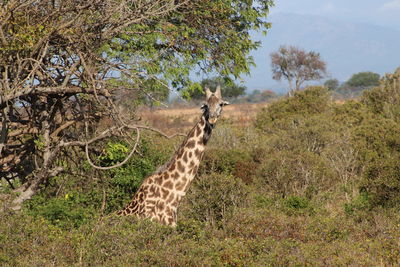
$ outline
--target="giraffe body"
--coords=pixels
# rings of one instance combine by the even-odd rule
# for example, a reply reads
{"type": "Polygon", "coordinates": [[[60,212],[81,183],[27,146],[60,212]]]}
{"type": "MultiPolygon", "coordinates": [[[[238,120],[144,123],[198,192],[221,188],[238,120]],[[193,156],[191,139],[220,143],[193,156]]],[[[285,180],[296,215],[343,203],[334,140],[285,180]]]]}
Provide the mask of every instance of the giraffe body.
{"type": "Polygon", "coordinates": [[[221,93],[219,87],[213,95],[208,88],[206,89],[207,103],[202,106],[203,113],[199,121],[189,132],[186,138],[183,142],[170,161],[153,174],[145,179],[133,197],[132,201],[122,210],[116,214],[123,215],[135,215],[139,218],[148,218],[166,225],[176,226],[177,218],[177,209],[182,199],[186,193],[197,172],[200,163],[207,143],[211,135],[213,127],[222,111],[222,106],[229,104],[221,99],[221,93]]]}

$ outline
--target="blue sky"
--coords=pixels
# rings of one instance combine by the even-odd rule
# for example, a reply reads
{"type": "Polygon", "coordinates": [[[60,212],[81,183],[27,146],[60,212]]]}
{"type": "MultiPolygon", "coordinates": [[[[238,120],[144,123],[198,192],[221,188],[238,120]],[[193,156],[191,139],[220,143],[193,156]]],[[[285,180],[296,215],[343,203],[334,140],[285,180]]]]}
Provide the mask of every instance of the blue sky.
{"type": "Polygon", "coordinates": [[[287,13],[309,14],[316,15],[343,20],[347,20],[352,22],[367,23],[389,27],[400,30],[400,0],[300,0],[275,0],[275,6],[271,10],[271,14],[280,12],[287,13]]]}
{"type": "MultiPolygon", "coordinates": [[[[270,11],[272,26],[266,37],[255,32],[253,38],[262,42],[262,47],[250,54],[255,58],[256,67],[251,67],[251,75],[243,75],[240,80],[250,91],[254,89],[270,89],[276,91],[284,91],[287,86],[286,81],[278,82],[272,80],[269,54],[281,44],[288,44],[297,46],[303,49],[323,52],[322,57],[327,63],[330,77],[337,78],[343,82],[353,74],[362,71],[373,71],[382,74],[393,71],[399,65],[400,54],[391,55],[390,60],[385,60],[388,56],[382,52],[378,55],[373,54],[360,60],[360,56],[355,59],[348,54],[361,54],[366,51],[358,51],[356,47],[364,45],[355,42],[353,46],[349,45],[349,51],[343,49],[342,53],[333,50],[331,44],[327,45],[324,40],[318,41],[312,36],[304,36],[305,40],[298,40],[296,31],[291,28],[282,29],[274,19],[281,13],[293,18],[292,14],[307,15],[322,17],[323,19],[328,18],[328,29],[338,26],[345,36],[347,30],[354,28],[362,28],[366,34],[361,36],[365,42],[364,46],[371,45],[371,53],[381,47],[387,48],[388,37],[382,40],[375,40],[373,35],[377,28],[372,25],[382,26],[400,31],[400,0],[275,0],[275,6],[270,11]],[[308,38],[315,42],[311,46],[308,38]],[[375,29],[369,38],[368,33],[375,29]],[[279,28],[279,33],[273,31],[279,28]],[[386,62],[386,65],[380,61],[386,62]]],[[[212,76],[203,74],[194,79],[200,80],[212,76]]],[[[397,41],[400,37],[400,36],[391,36],[397,41]]],[[[340,35],[335,41],[340,42],[340,35]]],[[[303,31],[308,29],[300,29],[303,31]]]]}

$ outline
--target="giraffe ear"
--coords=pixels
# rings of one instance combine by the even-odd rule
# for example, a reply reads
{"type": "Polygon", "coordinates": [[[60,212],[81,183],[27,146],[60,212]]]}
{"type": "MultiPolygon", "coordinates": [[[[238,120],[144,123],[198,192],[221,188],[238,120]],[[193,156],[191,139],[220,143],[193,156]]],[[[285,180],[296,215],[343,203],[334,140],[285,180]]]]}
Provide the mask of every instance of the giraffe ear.
{"type": "Polygon", "coordinates": [[[212,93],[208,87],[206,87],[205,90],[206,96],[206,100],[207,100],[211,97],[212,93]]]}
{"type": "Polygon", "coordinates": [[[221,93],[221,89],[219,84],[216,88],[215,95],[217,97],[220,99],[222,98],[221,93]]]}
{"type": "Polygon", "coordinates": [[[207,104],[203,104],[201,107],[202,110],[208,109],[206,108],[208,107],[207,104]]]}

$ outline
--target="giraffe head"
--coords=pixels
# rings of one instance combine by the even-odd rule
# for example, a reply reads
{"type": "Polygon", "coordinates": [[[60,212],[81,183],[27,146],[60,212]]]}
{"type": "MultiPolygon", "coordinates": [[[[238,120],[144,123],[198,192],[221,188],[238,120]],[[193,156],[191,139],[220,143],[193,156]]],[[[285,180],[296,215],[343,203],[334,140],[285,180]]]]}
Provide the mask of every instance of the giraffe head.
{"type": "Polygon", "coordinates": [[[229,105],[229,102],[222,100],[221,91],[220,86],[217,86],[216,90],[213,94],[208,87],[205,88],[206,96],[206,104],[204,104],[201,108],[203,109],[204,115],[207,121],[212,125],[216,123],[222,112],[222,108],[227,105],[229,105]]]}

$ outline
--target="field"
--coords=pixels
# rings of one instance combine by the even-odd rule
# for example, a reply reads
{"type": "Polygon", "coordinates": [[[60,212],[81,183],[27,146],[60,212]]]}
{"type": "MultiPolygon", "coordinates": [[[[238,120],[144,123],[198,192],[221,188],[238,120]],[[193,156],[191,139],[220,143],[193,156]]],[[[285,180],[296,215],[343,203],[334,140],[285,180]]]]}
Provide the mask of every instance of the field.
{"type": "MultiPolygon", "coordinates": [[[[335,103],[326,89],[321,87],[310,87],[292,97],[284,97],[270,103],[231,105],[226,108],[212,135],[197,176],[179,209],[177,228],[171,228],[152,222],[114,216],[113,213],[127,203],[144,178],[167,160],[179,145],[182,137],[167,139],[151,132],[143,133],[139,154],[122,167],[105,171],[94,170],[84,161],[73,161],[83,154],[77,150],[59,160],[69,167],[69,171],[53,179],[31,200],[27,202],[20,213],[2,212],[0,224],[0,262],[2,266],[399,266],[400,262],[400,151],[400,118],[398,110],[400,97],[398,84],[383,80],[383,85],[365,93],[360,99],[335,103]]],[[[140,110],[141,122],[160,129],[167,133],[186,132],[200,115],[201,111],[197,108],[144,109],[140,110]]],[[[116,139],[98,145],[98,159],[103,165],[114,164],[124,159],[129,150],[128,144],[116,139]]]]}
{"type": "MultiPolygon", "coordinates": [[[[139,115],[145,122],[152,126],[165,132],[165,133],[172,134],[178,131],[185,132],[191,128],[199,119],[201,115],[200,105],[193,107],[187,107],[183,106],[177,107],[169,106],[168,108],[158,109],[141,108],[139,115]]],[[[234,125],[241,127],[245,127],[251,125],[254,121],[256,115],[262,108],[267,106],[267,103],[257,103],[253,104],[249,103],[241,103],[239,104],[229,105],[224,108],[222,119],[227,120],[234,125]]]]}

